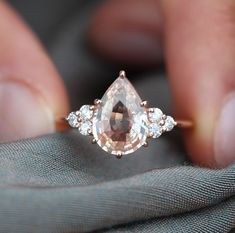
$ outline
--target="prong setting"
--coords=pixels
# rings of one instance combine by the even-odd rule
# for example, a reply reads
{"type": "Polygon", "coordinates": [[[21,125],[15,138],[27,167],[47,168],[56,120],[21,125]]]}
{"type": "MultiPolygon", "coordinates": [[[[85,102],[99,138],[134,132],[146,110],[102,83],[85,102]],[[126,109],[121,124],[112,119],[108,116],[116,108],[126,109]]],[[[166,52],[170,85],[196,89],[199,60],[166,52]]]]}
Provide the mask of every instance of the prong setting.
{"type": "Polygon", "coordinates": [[[81,114],[79,113],[81,112],[77,111],[74,113],[78,116],[81,114]]]}
{"type": "Polygon", "coordinates": [[[164,114],[162,117],[163,120],[166,120],[167,118],[168,117],[164,114]]]}
{"type": "Polygon", "coordinates": [[[144,147],[148,147],[148,142],[146,140],[145,143],[143,145],[144,147]]]}
{"type": "Polygon", "coordinates": [[[92,111],[95,109],[94,105],[92,105],[88,108],[92,111]]]}
{"type": "Polygon", "coordinates": [[[97,142],[97,141],[94,137],[91,142],[93,143],[91,144],[96,144],[97,142]]]}
{"type": "Polygon", "coordinates": [[[94,135],[92,134],[92,130],[90,129],[88,129],[87,132],[89,136],[90,136],[94,135]]]}
{"type": "Polygon", "coordinates": [[[102,101],[99,99],[95,99],[94,102],[95,106],[101,105],[102,101]]]}
{"type": "Polygon", "coordinates": [[[118,152],[116,155],[117,160],[118,159],[121,159],[123,155],[123,153],[122,152],[118,152]]]}
{"type": "Polygon", "coordinates": [[[153,108],[149,108],[148,111],[148,113],[154,113],[154,109],[153,108]]]}
{"type": "Polygon", "coordinates": [[[121,72],[120,70],[119,77],[122,79],[126,78],[126,74],[124,70],[122,70],[121,72]]]}
{"type": "Polygon", "coordinates": [[[142,106],[140,107],[148,107],[148,102],[146,101],[142,101],[140,105],[142,106]]]}
{"type": "Polygon", "coordinates": [[[153,138],[153,134],[154,135],[151,131],[148,135],[148,138],[153,138]]]}
{"type": "Polygon", "coordinates": [[[160,126],[164,126],[165,122],[165,120],[161,120],[159,123],[160,126]]]}

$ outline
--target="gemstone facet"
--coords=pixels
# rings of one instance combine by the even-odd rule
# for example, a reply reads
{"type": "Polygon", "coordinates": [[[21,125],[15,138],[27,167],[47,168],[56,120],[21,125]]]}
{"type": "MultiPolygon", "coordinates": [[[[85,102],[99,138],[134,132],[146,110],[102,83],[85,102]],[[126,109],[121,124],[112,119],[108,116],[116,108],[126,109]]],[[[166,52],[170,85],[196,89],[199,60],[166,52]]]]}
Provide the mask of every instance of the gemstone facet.
{"type": "Polygon", "coordinates": [[[143,145],[146,141],[148,134],[148,122],[146,110],[144,107],[141,107],[141,100],[134,88],[128,80],[124,77],[119,77],[114,82],[109,88],[104,95],[101,100],[101,104],[96,108],[94,113],[92,125],[92,130],[94,138],[99,146],[104,150],[112,154],[118,155],[122,154],[122,155],[131,153],[135,151],[143,145]]]}
{"type": "Polygon", "coordinates": [[[84,105],[80,108],[79,112],[79,116],[83,121],[88,120],[90,120],[92,118],[93,114],[93,110],[91,109],[91,105],[84,105]]]}
{"type": "Polygon", "coordinates": [[[162,119],[163,115],[162,111],[158,108],[151,108],[150,110],[149,108],[148,116],[150,121],[153,122],[158,122],[162,119]]]}
{"type": "Polygon", "coordinates": [[[162,129],[160,125],[156,123],[151,123],[149,126],[149,135],[153,136],[152,137],[152,138],[156,138],[160,137],[162,133],[162,129]]]}
{"type": "Polygon", "coordinates": [[[172,117],[171,116],[167,116],[165,122],[165,123],[163,127],[165,131],[171,131],[174,127],[176,124],[176,123],[172,117]]]}
{"type": "Polygon", "coordinates": [[[90,135],[92,128],[92,123],[89,121],[84,121],[84,123],[83,121],[79,127],[79,129],[78,129],[81,134],[86,136],[89,135],[90,135]]]}
{"type": "Polygon", "coordinates": [[[78,117],[75,112],[71,112],[68,116],[67,118],[68,122],[71,127],[75,128],[79,126],[78,117]]]}

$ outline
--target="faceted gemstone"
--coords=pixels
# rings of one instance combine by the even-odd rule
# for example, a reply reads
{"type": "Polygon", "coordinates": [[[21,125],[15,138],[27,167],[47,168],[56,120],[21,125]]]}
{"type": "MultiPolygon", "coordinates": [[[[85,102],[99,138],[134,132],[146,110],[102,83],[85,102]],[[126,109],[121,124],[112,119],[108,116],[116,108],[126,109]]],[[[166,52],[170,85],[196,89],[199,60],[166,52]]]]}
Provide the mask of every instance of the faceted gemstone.
{"type": "Polygon", "coordinates": [[[119,77],[109,88],[104,95],[101,100],[102,101],[95,111],[93,119],[93,135],[99,146],[104,150],[112,154],[118,155],[119,154],[128,154],[134,152],[144,144],[147,138],[148,133],[147,120],[147,115],[144,107],[141,107],[141,100],[139,96],[132,85],[127,79],[123,77],[119,77]]]}
{"type": "Polygon", "coordinates": [[[71,112],[67,118],[69,125],[74,128],[78,127],[79,124],[78,119],[78,118],[75,112],[71,112]]]}
{"type": "Polygon", "coordinates": [[[91,105],[83,105],[80,109],[79,111],[80,117],[83,121],[88,120],[90,120],[91,119],[93,114],[93,110],[91,110],[91,105]]]}
{"type": "Polygon", "coordinates": [[[148,114],[149,120],[152,122],[157,122],[161,121],[163,115],[162,111],[158,108],[153,108],[149,109],[151,110],[148,114]]]}
{"type": "Polygon", "coordinates": [[[153,134],[152,135],[153,138],[157,138],[161,136],[162,132],[162,130],[160,126],[156,123],[153,123],[149,125],[149,134],[153,134]]]}
{"type": "Polygon", "coordinates": [[[81,134],[86,136],[89,135],[92,129],[92,123],[89,121],[84,121],[84,123],[83,121],[79,127],[79,131],[81,134]]]}
{"type": "Polygon", "coordinates": [[[176,124],[176,123],[172,117],[171,116],[167,116],[166,121],[165,119],[164,130],[167,131],[171,131],[174,127],[176,124]]]}

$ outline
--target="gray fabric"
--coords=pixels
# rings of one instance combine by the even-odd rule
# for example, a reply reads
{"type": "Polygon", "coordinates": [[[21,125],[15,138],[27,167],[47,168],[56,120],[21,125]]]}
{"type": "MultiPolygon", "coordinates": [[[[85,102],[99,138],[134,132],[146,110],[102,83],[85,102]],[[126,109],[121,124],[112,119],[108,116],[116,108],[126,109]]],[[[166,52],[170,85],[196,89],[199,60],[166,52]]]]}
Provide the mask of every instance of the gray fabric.
{"type": "MultiPolygon", "coordinates": [[[[151,142],[148,149],[142,148],[132,155],[124,157],[120,160],[108,155],[96,146],[90,144],[90,138],[79,136],[75,130],[12,143],[0,145],[0,232],[19,232],[26,233],[37,232],[44,233],[97,231],[102,232],[158,232],[162,233],[175,232],[204,232],[217,233],[229,232],[235,225],[235,165],[223,170],[213,170],[195,167],[190,165],[181,142],[180,132],[170,133],[166,136],[151,142]]],[[[63,0],[41,0],[35,5],[36,1],[20,0],[11,0],[28,21],[47,47],[60,72],[63,77],[69,92],[73,108],[77,108],[82,104],[91,103],[94,98],[100,97],[110,83],[114,80],[119,69],[123,68],[123,64],[112,64],[102,60],[93,53],[86,44],[86,32],[92,12],[101,1],[63,0]]],[[[160,69],[151,71],[127,68],[128,75],[142,97],[150,101],[151,105],[161,107],[166,113],[170,113],[170,99],[168,86],[164,74],[160,69]]]]}
{"type": "MultiPolygon", "coordinates": [[[[80,137],[74,132],[63,134],[51,135],[31,140],[4,145],[0,147],[1,174],[0,205],[1,232],[84,232],[116,226],[111,232],[228,232],[235,224],[235,165],[223,170],[213,170],[183,166],[164,169],[156,169],[136,175],[127,176],[123,178],[121,173],[128,174],[129,166],[122,166],[116,158],[100,153],[99,158],[89,147],[86,139],[80,137]],[[124,223],[126,226],[117,226],[124,223]],[[116,166],[112,166],[115,160],[116,166]]],[[[124,157],[122,161],[130,166],[131,161],[135,157],[124,157]]],[[[144,159],[149,160],[146,154],[144,159]]]]}

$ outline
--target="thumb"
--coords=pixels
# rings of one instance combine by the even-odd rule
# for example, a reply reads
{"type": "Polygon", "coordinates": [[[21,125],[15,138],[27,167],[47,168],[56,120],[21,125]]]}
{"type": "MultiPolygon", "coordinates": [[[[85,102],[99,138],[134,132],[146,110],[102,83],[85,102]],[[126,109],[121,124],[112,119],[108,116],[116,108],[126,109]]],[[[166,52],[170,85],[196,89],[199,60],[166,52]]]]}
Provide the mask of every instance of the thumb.
{"type": "Polygon", "coordinates": [[[64,86],[55,69],[51,62],[34,36],[24,24],[20,18],[5,2],[1,1],[0,6],[1,17],[0,26],[0,104],[1,108],[0,123],[0,141],[3,142],[25,138],[53,132],[55,129],[55,117],[58,115],[63,115],[67,113],[68,109],[67,97],[64,86]]]}

